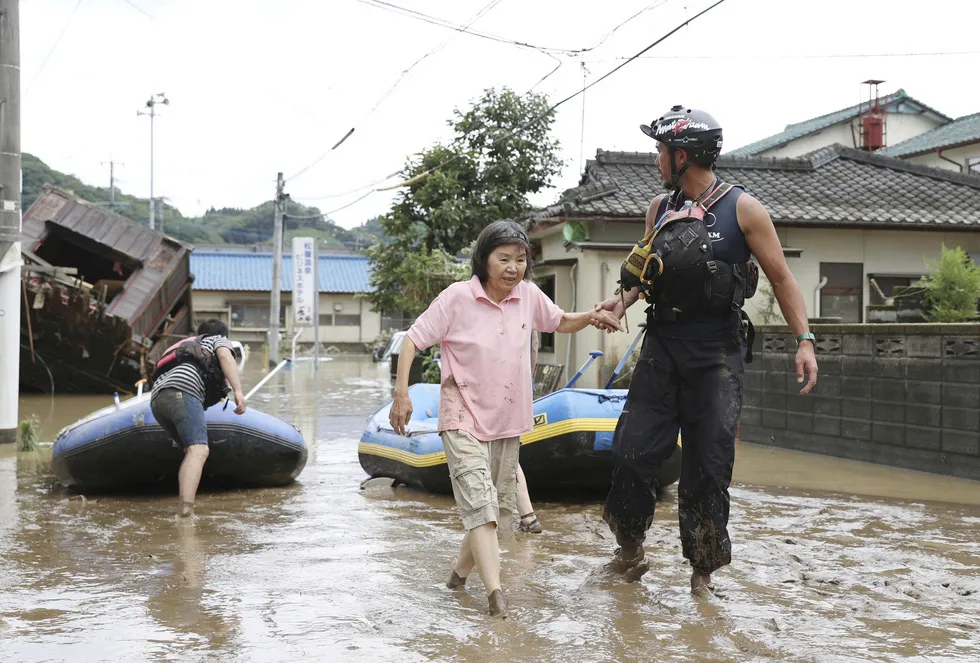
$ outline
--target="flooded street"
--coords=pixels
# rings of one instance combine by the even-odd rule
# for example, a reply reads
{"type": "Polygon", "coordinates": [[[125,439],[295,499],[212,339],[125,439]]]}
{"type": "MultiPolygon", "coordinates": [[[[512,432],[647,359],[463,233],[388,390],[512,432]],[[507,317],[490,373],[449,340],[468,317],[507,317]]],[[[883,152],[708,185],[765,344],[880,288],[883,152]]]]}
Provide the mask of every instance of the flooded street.
{"type": "MultiPolygon", "coordinates": [[[[176,496],[74,498],[54,486],[48,445],[31,454],[0,446],[0,661],[382,661],[788,661],[811,662],[877,661],[968,662],[980,655],[980,484],[743,444],[739,447],[732,501],[733,564],[714,575],[717,595],[706,599],[691,597],[677,533],[676,486],[669,488],[647,540],[652,569],[637,585],[600,582],[591,573],[611,556],[615,544],[600,517],[601,504],[534,503],[546,531],[539,535],[503,533],[501,537],[503,582],[512,616],[503,622],[489,619],[482,586],[474,573],[465,593],[445,589],[462,533],[453,500],[373,481],[364,491],[356,448],[366,417],[389,400],[388,364],[339,359],[322,365],[315,379],[309,361],[274,377],[248,404],[298,425],[312,448],[298,483],[286,488],[200,494],[193,522],[175,520],[176,496]]],[[[37,414],[49,442],[62,426],[112,401],[106,397],[30,397],[21,398],[21,417],[37,414]]],[[[262,378],[252,361],[245,389],[262,378]]]]}

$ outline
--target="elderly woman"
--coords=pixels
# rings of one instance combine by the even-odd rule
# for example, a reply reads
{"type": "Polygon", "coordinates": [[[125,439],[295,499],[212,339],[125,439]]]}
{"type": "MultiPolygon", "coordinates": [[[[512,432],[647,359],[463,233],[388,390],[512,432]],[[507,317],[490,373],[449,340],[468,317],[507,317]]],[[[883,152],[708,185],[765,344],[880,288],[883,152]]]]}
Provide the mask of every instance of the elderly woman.
{"type": "Polygon", "coordinates": [[[441,391],[438,418],[454,494],[466,532],[448,587],[461,588],[475,564],[486,590],[490,615],[506,616],[507,606],[500,585],[499,549],[496,530],[501,509],[516,515],[516,481],[521,434],[532,429],[532,398],[529,354],[531,330],[570,333],[586,328],[593,319],[618,328],[618,319],[604,311],[564,313],[531,281],[530,246],[525,232],[514,221],[497,221],[487,226],[477,238],[472,257],[472,276],[469,281],[455,283],[444,289],[408,331],[399,358],[390,423],[396,432],[404,435],[413,409],[408,392],[408,375],[416,351],[441,343],[441,391]]]}

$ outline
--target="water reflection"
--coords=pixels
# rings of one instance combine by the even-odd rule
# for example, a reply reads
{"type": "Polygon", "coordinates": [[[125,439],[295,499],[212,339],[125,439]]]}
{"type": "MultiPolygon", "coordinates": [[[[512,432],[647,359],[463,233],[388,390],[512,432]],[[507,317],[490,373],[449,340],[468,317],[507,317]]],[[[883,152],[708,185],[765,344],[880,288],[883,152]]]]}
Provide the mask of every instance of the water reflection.
{"type": "MultiPolygon", "coordinates": [[[[0,448],[0,558],[2,558],[10,544],[12,533],[16,531],[19,525],[19,515],[17,505],[17,452],[16,445],[4,444],[0,448]]],[[[0,574],[0,591],[4,590],[2,574],[0,574]]]]}
{"type": "Polygon", "coordinates": [[[170,516],[161,518],[157,532],[150,536],[152,553],[148,553],[148,563],[153,585],[146,598],[148,615],[169,635],[167,645],[158,652],[161,659],[179,652],[198,652],[236,649],[241,643],[236,641],[239,631],[240,620],[235,610],[224,605],[216,591],[209,587],[208,569],[220,551],[236,547],[235,539],[201,518],[180,519],[170,516]]]}
{"type": "MultiPolygon", "coordinates": [[[[534,503],[547,529],[542,535],[502,535],[502,576],[512,608],[511,620],[489,621],[482,587],[476,576],[463,593],[444,588],[458,545],[460,528],[452,500],[379,481],[364,488],[355,448],[367,416],[391,397],[386,364],[339,360],[322,364],[315,375],[309,362],[280,373],[249,404],[298,424],[313,449],[306,469],[296,485],[277,489],[203,493],[191,522],[174,519],[174,496],[74,498],[52,487],[48,448],[31,455],[0,447],[0,661],[214,660],[461,661],[864,661],[975,661],[980,642],[975,616],[980,613],[980,511],[977,484],[747,445],[739,446],[732,510],[733,565],[716,576],[717,595],[704,599],[691,598],[676,530],[675,492],[670,489],[647,538],[653,567],[640,584],[614,583],[593,574],[615,548],[597,503],[534,503]]],[[[61,427],[112,399],[59,396],[52,416],[49,398],[23,398],[21,408],[37,406],[48,440],[61,427]]],[[[246,374],[246,386],[262,378],[254,366],[246,374]]]]}

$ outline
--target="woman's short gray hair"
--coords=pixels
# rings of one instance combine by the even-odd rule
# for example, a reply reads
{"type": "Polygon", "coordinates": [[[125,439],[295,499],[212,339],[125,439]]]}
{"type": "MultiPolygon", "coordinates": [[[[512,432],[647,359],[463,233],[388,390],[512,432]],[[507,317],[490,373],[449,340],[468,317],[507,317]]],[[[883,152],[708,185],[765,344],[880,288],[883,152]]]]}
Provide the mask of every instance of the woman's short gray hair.
{"type": "Polygon", "coordinates": [[[532,264],[531,247],[526,232],[518,223],[512,220],[499,220],[491,223],[484,228],[476,239],[471,258],[472,272],[480,279],[481,283],[486,283],[489,277],[488,268],[489,255],[498,247],[508,245],[515,245],[523,247],[527,260],[527,265],[523,280],[530,280],[532,275],[532,264]]]}

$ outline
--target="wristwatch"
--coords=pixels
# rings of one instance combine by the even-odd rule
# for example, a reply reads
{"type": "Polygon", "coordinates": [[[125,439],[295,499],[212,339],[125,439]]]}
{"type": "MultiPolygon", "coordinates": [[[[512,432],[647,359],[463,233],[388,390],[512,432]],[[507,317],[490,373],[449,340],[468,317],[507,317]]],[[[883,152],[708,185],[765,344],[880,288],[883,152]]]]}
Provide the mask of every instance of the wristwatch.
{"type": "Polygon", "coordinates": [[[815,336],[812,332],[807,332],[802,334],[796,338],[796,343],[798,347],[803,341],[809,340],[815,347],[815,336]]]}

